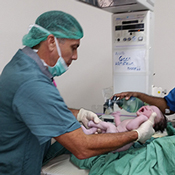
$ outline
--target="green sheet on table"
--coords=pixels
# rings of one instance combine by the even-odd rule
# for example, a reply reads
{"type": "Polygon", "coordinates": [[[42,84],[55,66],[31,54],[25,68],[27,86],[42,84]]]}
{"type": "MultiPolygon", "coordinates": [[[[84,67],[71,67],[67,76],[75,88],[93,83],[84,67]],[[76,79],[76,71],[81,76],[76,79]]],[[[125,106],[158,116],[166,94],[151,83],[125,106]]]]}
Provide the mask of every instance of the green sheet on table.
{"type": "Polygon", "coordinates": [[[143,145],[136,143],[132,146],[129,150],[121,152],[111,153],[101,155],[82,160],[77,159],[74,155],[71,155],[71,161],[76,165],[82,169],[90,169],[89,175],[175,175],[175,130],[170,123],[168,123],[167,132],[168,136],[163,137],[154,139],[154,138],[149,140],[143,145]]]}

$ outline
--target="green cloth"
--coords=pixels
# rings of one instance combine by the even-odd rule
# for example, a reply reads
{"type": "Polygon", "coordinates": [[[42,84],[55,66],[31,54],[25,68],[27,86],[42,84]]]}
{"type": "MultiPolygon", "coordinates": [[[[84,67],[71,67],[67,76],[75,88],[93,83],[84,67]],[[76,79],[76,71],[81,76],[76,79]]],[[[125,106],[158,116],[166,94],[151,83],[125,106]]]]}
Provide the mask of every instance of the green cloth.
{"type": "Polygon", "coordinates": [[[161,138],[153,139],[153,138],[149,140],[143,145],[136,143],[132,146],[129,150],[121,152],[111,153],[101,155],[82,160],[77,159],[74,155],[71,155],[71,161],[76,165],[82,169],[90,169],[89,175],[175,175],[175,130],[170,123],[168,123],[167,132],[169,136],[166,136],[161,138]]]}

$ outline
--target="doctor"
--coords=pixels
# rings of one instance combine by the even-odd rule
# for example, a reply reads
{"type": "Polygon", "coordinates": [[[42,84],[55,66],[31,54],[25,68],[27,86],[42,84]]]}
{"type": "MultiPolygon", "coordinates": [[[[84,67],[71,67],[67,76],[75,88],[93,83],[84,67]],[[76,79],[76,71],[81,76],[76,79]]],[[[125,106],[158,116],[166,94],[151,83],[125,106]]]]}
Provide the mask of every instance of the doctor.
{"type": "Polygon", "coordinates": [[[39,175],[41,170],[43,159],[50,145],[51,138],[53,138],[76,156],[77,158],[82,159],[112,151],[129,143],[137,140],[143,142],[150,138],[154,132],[152,126],[154,123],[154,117],[144,123],[137,130],[123,133],[86,135],[82,130],[79,121],[81,121],[86,127],[88,121],[92,120],[97,123],[99,122],[97,115],[90,111],[83,109],[78,110],[74,109],[69,109],[66,105],[58,90],[54,85],[53,80],[53,76],[59,76],[67,70],[73,60],[77,60],[77,49],[80,44],[80,40],[83,36],[82,28],[75,18],[68,14],[60,11],[49,11],[39,16],[27,35],[23,36],[23,43],[26,47],[19,49],[12,59],[5,67],[0,77],[0,174],[7,175],[39,175]]]}

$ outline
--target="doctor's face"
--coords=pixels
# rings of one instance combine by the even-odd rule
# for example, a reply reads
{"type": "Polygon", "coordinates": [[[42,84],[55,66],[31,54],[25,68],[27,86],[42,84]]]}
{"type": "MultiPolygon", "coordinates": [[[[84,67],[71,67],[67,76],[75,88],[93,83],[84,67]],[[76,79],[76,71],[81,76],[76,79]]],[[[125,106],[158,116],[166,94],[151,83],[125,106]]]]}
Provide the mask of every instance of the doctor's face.
{"type": "Polygon", "coordinates": [[[59,44],[62,56],[65,61],[68,67],[72,62],[73,60],[77,60],[78,56],[77,50],[80,44],[80,39],[77,40],[73,39],[64,39],[60,41],[59,40],[59,44]]]}

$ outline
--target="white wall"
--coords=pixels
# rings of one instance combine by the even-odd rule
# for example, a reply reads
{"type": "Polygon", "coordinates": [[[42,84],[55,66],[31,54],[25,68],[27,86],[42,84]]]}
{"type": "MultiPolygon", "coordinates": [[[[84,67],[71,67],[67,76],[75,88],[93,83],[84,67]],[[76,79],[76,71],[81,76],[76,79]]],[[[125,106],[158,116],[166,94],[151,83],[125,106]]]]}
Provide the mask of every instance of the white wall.
{"type": "MultiPolygon", "coordinates": [[[[49,10],[61,10],[72,14],[81,24],[84,30],[84,36],[81,42],[78,60],[73,63],[68,71],[60,77],[56,78],[56,80],[58,87],[68,106],[76,108],[84,107],[95,111],[96,112],[102,112],[102,106],[104,102],[101,89],[112,86],[112,61],[111,18],[111,13],[107,12],[74,0],[4,0],[0,0],[0,40],[0,73],[3,68],[15,53],[17,49],[23,47],[21,42],[23,35],[27,33],[29,24],[34,23],[36,18],[42,13],[49,10]]],[[[175,36],[174,31],[175,23],[173,17],[175,16],[174,12],[175,0],[157,0],[155,6],[155,33],[154,58],[155,66],[154,86],[160,86],[168,90],[168,91],[175,86],[175,82],[170,78],[173,77],[175,62],[173,49],[175,36]]]]}
{"type": "Polygon", "coordinates": [[[100,105],[100,109],[95,109],[96,112],[102,112],[102,106],[104,102],[102,94],[102,89],[109,86],[112,86],[112,73],[111,30],[111,14],[91,6],[85,4],[75,0],[4,0],[0,0],[0,22],[1,20],[0,29],[0,73],[3,68],[15,53],[17,49],[22,47],[22,42],[21,42],[23,35],[28,32],[28,26],[34,23],[36,18],[43,12],[51,10],[61,10],[71,14],[80,22],[84,30],[84,36],[81,41],[78,60],[73,63],[65,74],[58,78],[56,80],[59,89],[69,107],[79,108],[84,107],[88,109],[92,109],[96,106],[100,105]]]}
{"type": "Polygon", "coordinates": [[[155,30],[154,41],[155,39],[154,48],[154,70],[156,75],[154,77],[154,83],[157,87],[161,87],[168,90],[166,91],[168,92],[173,88],[175,87],[175,82],[174,78],[175,72],[174,66],[175,68],[175,32],[174,34],[175,28],[175,19],[174,21],[175,13],[175,1],[173,0],[156,0],[155,7],[155,30]]]}

